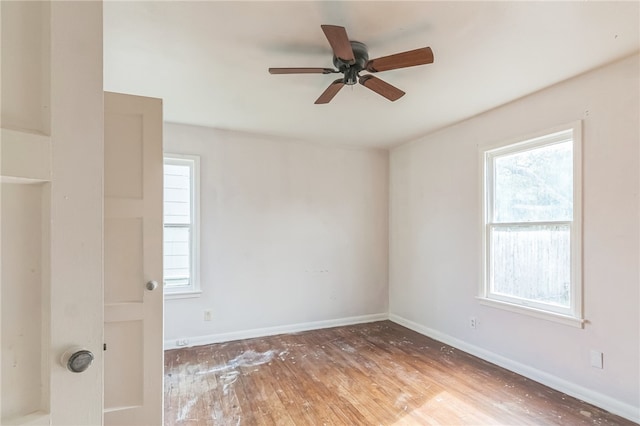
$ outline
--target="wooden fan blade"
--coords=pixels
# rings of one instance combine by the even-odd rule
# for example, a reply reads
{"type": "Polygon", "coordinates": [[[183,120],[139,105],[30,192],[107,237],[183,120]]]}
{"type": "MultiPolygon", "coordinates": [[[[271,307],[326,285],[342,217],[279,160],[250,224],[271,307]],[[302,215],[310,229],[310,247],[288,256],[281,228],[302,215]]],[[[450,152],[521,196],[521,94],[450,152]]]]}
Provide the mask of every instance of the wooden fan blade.
{"type": "Polygon", "coordinates": [[[328,41],[331,46],[335,56],[344,62],[352,64],[355,63],[355,57],[345,28],[343,27],[331,25],[320,25],[328,41]]]}
{"type": "Polygon", "coordinates": [[[433,53],[430,47],[421,48],[387,56],[369,60],[365,69],[370,72],[377,72],[409,67],[433,63],[434,59],[433,53]]]}
{"type": "Polygon", "coordinates": [[[324,74],[335,73],[339,71],[329,68],[269,68],[269,73],[272,74],[324,74]]]}
{"type": "Polygon", "coordinates": [[[378,78],[372,75],[367,75],[360,77],[359,82],[366,87],[391,101],[395,101],[401,97],[405,94],[405,92],[378,78]]]}
{"type": "Polygon", "coordinates": [[[342,79],[338,79],[333,82],[320,96],[315,102],[315,104],[324,104],[329,103],[342,88],[344,84],[342,79]]]}

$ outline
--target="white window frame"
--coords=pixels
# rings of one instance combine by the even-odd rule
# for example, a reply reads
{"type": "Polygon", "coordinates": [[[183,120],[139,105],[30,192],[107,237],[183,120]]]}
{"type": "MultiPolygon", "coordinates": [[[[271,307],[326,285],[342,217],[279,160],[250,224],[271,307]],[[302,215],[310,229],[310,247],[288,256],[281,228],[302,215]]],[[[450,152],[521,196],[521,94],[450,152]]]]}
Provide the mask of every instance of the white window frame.
{"type": "MultiPolygon", "coordinates": [[[[168,287],[163,283],[165,299],[174,299],[196,297],[201,296],[200,277],[200,170],[200,156],[192,155],[169,153],[164,153],[164,164],[185,165],[189,166],[191,171],[191,187],[190,202],[191,206],[190,245],[190,275],[189,284],[184,286],[176,286],[168,287]]],[[[163,214],[163,231],[164,229],[164,216],[163,214]]],[[[163,247],[164,245],[164,236],[163,238],[163,247]]]]}
{"type": "Polygon", "coordinates": [[[482,225],[482,273],[480,290],[478,298],[481,304],[582,328],[584,323],[583,314],[582,249],[582,121],[577,121],[523,137],[506,141],[490,147],[480,149],[479,158],[481,175],[482,225]],[[491,273],[490,268],[491,263],[490,230],[492,226],[493,208],[494,203],[493,160],[502,155],[515,153],[550,145],[569,140],[573,140],[573,219],[568,221],[528,222],[529,225],[569,224],[570,233],[571,279],[570,289],[571,295],[569,308],[554,308],[549,305],[491,293],[490,288],[491,273]]]}

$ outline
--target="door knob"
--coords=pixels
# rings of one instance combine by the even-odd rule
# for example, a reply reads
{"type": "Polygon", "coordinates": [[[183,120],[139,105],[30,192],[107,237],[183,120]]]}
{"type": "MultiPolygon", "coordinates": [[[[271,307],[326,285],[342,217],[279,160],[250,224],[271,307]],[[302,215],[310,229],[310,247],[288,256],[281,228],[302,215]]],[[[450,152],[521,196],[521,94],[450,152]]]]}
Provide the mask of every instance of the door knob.
{"type": "Polygon", "coordinates": [[[155,290],[158,286],[158,282],[154,280],[153,280],[146,282],[146,289],[150,291],[151,291],[155,290]]]}
{"type": "Polygon", "coordinates": [[[79,348],[73,348],[66,351],[62,356],[61,360],[61,364],[65,367],[70,371],[76,373],[80,373],[86,371],[91,365],[94,359],[94,354],[90,351],[85,349],[79,348]]]}

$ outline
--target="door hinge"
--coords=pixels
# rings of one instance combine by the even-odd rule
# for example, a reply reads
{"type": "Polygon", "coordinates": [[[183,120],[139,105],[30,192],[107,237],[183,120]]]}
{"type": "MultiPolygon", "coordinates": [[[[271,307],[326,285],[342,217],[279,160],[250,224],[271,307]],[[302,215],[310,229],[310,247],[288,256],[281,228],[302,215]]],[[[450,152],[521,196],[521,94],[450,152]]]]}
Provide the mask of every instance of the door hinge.
{"type": "Polygon", "coordinates": [[[103,343],[103,351],[106,351],[107,349],[107,344],[105,343],[103,343]]]}

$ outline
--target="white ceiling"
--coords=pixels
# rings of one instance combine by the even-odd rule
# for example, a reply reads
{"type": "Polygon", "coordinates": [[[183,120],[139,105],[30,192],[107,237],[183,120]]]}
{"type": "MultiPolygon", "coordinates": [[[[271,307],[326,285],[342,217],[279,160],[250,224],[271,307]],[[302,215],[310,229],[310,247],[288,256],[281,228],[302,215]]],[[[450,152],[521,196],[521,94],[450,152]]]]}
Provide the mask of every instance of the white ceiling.
{"type": "Polygon", "coordinates": [[[104,4],[104,90],[164,98],[164,120],[298,140],[378,147],[390,147],[475,115],[635,52],[640,48],[639,2],[373,2],[351,1],[255,2],[109,1],[104,4]],[[436,57],[433,64],[378,73],[379,77],[408,93],[393,103],[360,85],[344,88],[328,105],[314,105],[314,101],[338,75],[269,75],[268,67],[332,67],[332,51],[319,25],[323,24],[344,25],[350,38],[368,44],[370,59],[430,45],[436,57]]]}

